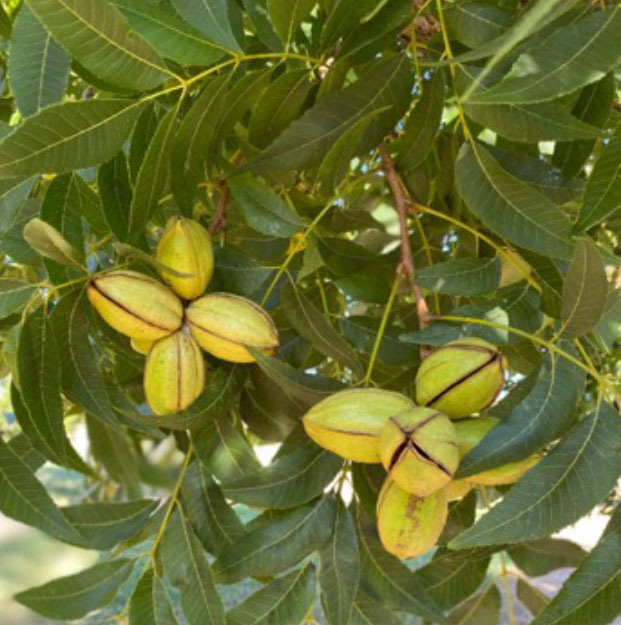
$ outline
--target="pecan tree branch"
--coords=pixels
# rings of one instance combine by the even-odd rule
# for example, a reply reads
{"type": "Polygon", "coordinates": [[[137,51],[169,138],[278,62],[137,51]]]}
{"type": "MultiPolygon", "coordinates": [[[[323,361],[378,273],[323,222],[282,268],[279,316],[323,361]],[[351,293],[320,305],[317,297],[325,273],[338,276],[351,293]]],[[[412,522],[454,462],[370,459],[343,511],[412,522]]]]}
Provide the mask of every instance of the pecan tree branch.
{"type": "Polygon", "coordinates": [[[379,152],[385,174],[393,196],[399,220],[401,243],[401,260],[397,270],[398,274],[410,282],[413,295],[416,305],[420,328],[424,329],[430,325],[429,309],[421,288],[416,284],[415,277],[416,271],[411,248],[408,231],[407,217],[410,209],[410,203],[407,192],[395,167],[386,145],[383,141],[379,147],[379,152]]]}

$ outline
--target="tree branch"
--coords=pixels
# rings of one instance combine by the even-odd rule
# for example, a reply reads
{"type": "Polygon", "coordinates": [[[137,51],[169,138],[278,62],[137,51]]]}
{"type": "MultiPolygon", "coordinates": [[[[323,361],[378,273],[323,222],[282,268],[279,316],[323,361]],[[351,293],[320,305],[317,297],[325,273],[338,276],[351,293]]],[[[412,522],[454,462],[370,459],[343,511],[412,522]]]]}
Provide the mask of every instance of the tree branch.
{"type": "Polygon", "coordinates": [[[407,192],[394,166],[394,162],[388,151],[386,144],[382,142],[379,147],[379,152],[386,178],[391,189],[399,219],[401,243],[401,260],[397,268],[397,273],[410,282],[413,295],[416,305],[420,328],[423,329],[429,326],[431,322],[429,314],[429,310],[421,289],[415,282],[415,275],[416,271],[409,239],[407,219],[410,208],[410,202],[407,196],[407,192]]]}

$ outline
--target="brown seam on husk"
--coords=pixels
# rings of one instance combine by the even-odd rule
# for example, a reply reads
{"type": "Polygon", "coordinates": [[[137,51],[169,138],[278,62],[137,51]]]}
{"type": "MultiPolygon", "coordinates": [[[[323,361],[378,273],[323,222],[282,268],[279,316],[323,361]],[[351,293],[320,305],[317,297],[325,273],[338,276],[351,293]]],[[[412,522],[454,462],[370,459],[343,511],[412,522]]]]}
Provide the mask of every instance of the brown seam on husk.
{"type": "Polygon", "coordinates": [[[115,300],[107,294],[97,285],[96,281],[92,280],[90,284],[98,293],[108,301],[129,315],[142,322],[149,326],[163,330],[169,332],[174,332],[175,330],[171,330],[170,328],[159,325],[141,317],[132,311],[115,300]]]}
{"type": "Polygon", "coordinates": [[[430,407],[449,392],[464,382],[501,358],[501,354],[495,351],[487,361],[475,369],[460,378],[444,389],[425,404],[426,407],[430,407]]]}

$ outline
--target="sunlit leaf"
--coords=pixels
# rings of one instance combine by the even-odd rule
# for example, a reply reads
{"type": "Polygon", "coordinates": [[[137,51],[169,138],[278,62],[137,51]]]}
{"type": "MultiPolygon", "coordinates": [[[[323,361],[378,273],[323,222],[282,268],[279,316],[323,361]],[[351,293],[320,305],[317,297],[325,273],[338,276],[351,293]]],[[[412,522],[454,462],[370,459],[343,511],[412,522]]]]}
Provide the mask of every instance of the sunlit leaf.
{"type": "Polygon", "coordinates": [[[40,23],[27,6],[24,6],[18,15],[10,45],[8,69],[11,85],[19,111],[25,117],[32,115],[48,105],[58,102],[63,96],[68,80],[70,58],[40,23]]]}
{"type": "Polygon", "coordinates": [[[169,73],[163,61],[151,47],[142,39],[132,34],[120,13],[106,0],[28,0],[28,6],[58,42],[68,50],[84,67],[102,79],[125,89],[134,90],[150,89],[162,83],[169,73]]]}
{"type": "Polygon", "coordinates": [[[499,503],[473,526],[451,542],[450,547],[461,549],[476,546],[520,542],[537,539],[559,530],[589,512],[612,488],[621,473],[621,457],[616,451],[621,433],[621,423],[615,410],[604,402],[599,410],[582,421],[537,465],[526,474],[499,503]]]}

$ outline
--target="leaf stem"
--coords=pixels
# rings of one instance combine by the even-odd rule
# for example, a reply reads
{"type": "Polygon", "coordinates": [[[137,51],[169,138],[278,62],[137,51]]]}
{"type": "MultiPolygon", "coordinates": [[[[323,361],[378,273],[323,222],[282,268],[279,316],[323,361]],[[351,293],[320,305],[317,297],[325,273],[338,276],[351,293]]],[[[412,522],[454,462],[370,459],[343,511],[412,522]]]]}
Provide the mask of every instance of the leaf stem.
{"type": "MultiPolygon", "coordinates": [[[[178,498],[182,483],[193,456],[193,450],[189,449],[185,457],[167,507],[164,516],[152,545],[148,553],[148,557],[140,574],[139,578],[142,577],[151,564],[156,567],[155,556],[175,506],[178,502],[178,498]]],[[[124,619],[129,607],[129,600],[127,600],[117,619],[119,623],[124,619]]]]}
{"type": "Polygon", "coordinates": [[[264,306],[271,294],[273,290],[294,257],[300,250],[304,248],[303,244],[332,206],[335,198],[331,198],[321,211],[313,220],[305,230],[299,237],[298,245],[292,246],[286,257],[284,262],[281,264],[266,291],[261,301],[261,305],[264,306]]]}
{"type": "Polygon", "coordinates": [[[398,288],[402,280],[402,276],[398,273],[394,280],[390,295],[385,308],[375,340],[367,369],[364,379],[364,385],[369,386],[373,369],[375,364],[383,337],[398,288]]]}
{"type": "MultiPolygon", "coordinates": [[[[453,56],[445,22],[442,4],[442,0],[436,0],[437,11],[442,33],[446,56],[449,60],[453,59],[453,56]]],[[[455,99],[458,109],[459,117],[466,140],[472,141],[472,135],[467,124],[466,119],[461,100],[458,94],[455,92],[455,99]]],[[[453,63],[449,63],[449,69],[454,84],[455,82],[455,68],[453,63]]]]}
{"type": "Polygon", "coordinates": [[[481,233],[476,229],[458,219],[445,214],[430,207],[416,203],[413,206],[414,210],[423,212],[452,223],[458,227],[465,230],[485,242],[491,247],[508,262],[515,267],[527,282],[540,293],[542,288],[531,275],[527,273],[524,269],[503,247],[499,245],[492,239],[486,235],[481,233]]]}

